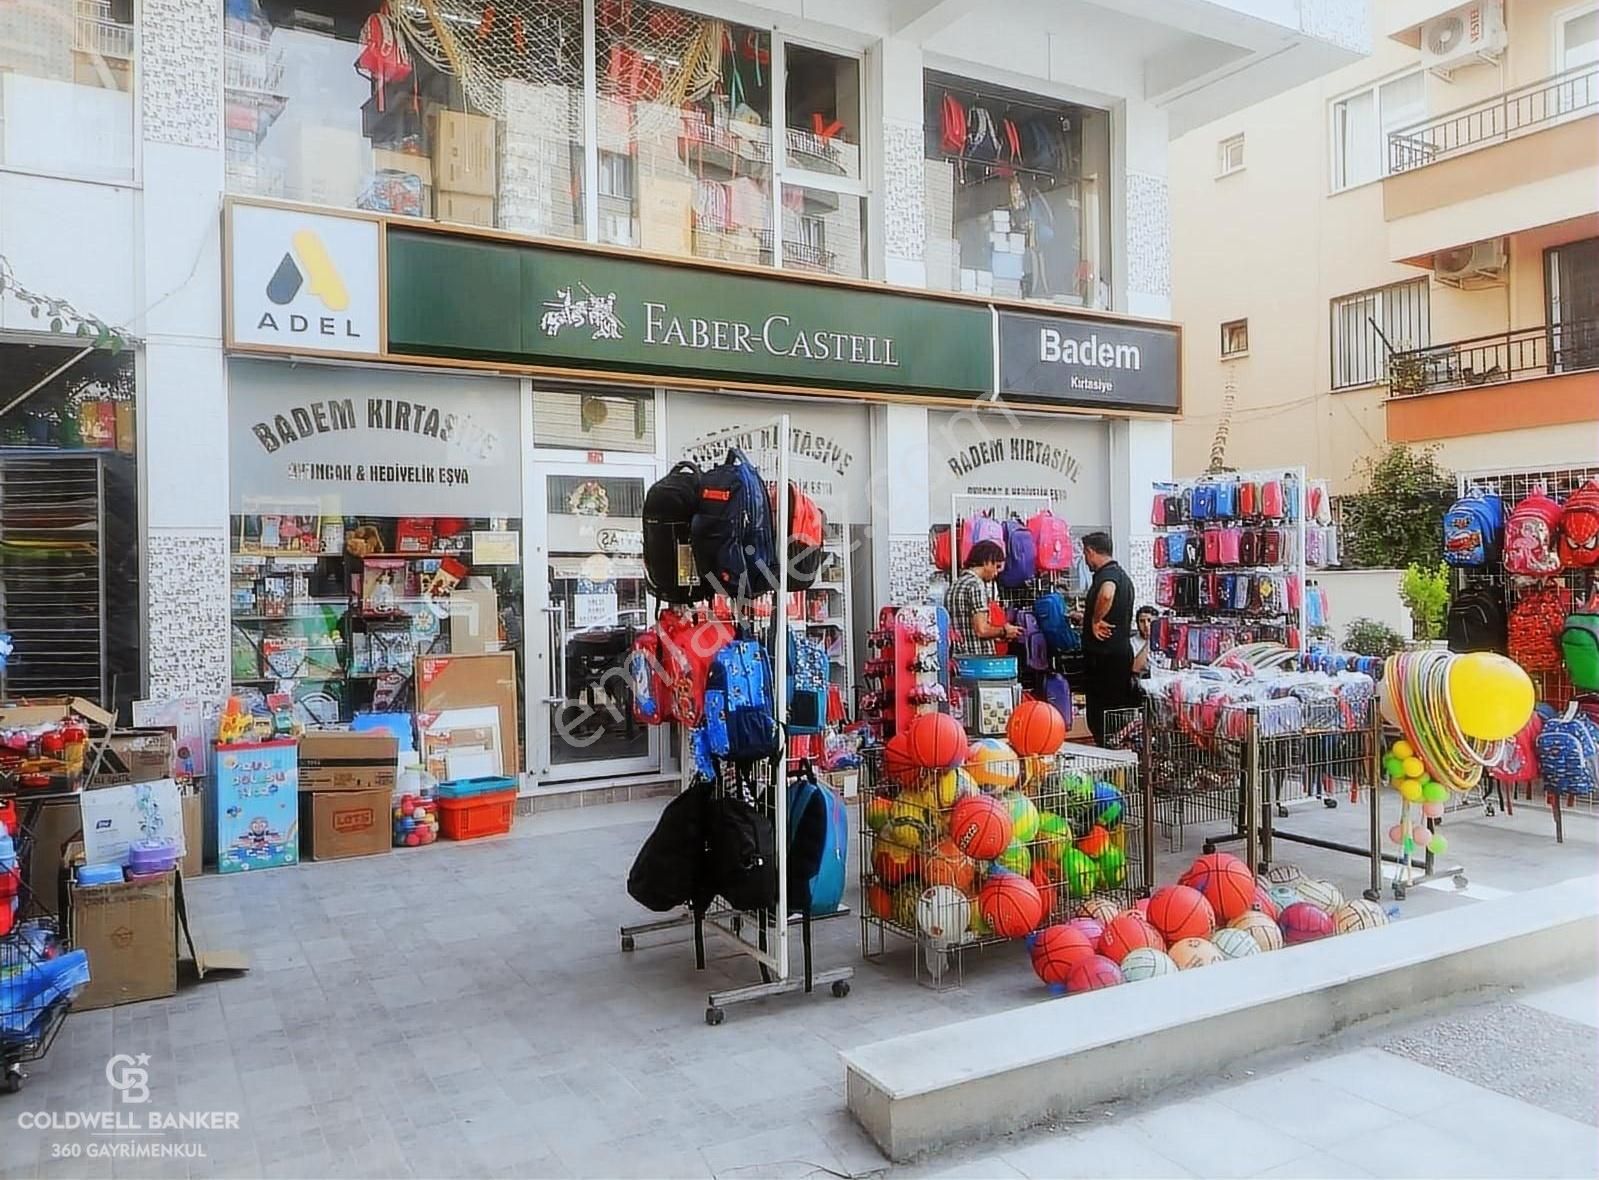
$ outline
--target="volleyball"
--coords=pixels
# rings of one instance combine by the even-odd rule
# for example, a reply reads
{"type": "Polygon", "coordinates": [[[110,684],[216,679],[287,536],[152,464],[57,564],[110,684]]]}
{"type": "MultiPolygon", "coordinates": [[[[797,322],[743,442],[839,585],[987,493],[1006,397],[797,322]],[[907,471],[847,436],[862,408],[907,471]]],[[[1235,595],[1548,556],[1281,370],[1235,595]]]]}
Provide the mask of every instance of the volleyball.
{"type": "Polygon", "coordinates": [[[1213,934],[1211,940],[1225,958],[1236,959],[1261,953],[1261,948],[1251,933],[1245,930],[1223,927],[1213,934]]]}
{"type": "Polygon", "coordinates": [[[1177,940],[1169,948],[1167,953],[1180,970],[1187,970],[1207,966],[1224,960],[1223,952],[1207,938],[1191,937],[1177,940]]]}
{"type": "Polygon", "coordinates": [[[995,865],[1009,872],[1030,877],[1032,866],[1032,859],[1027,845],[1014,839],[994,861],[995,865]]]}
{"type": "Polygon", "coordinates": [[[1008,791],[998,797],[1007,805],[1012,821],[1013,840],[1026,844],[1030,843],[1038,836],[1040,828],[1040,815],[1034,803],[1024,795],[1015,791],[1008,791]]]}
{"type": "Polygon", "coordinates": [[[1021,763],[1015,751],[1006,741],[995,738],[983,738],[970,745],[963,760],[966,770],[980,787],[991,790],[1000,790],[1014,786],[1021,776],[1021,763]]]}
{"type": "Polygon", "coordinates": [[[1092,897],[1083,901],[1076,909],[1075,916],[1091,918],[1100,923],[1101,927],[1109,924],[1120,912],[1115,903],[1106,898],[1100,897],[1092,897]]]}
{"type": "Polygon", "coordinates": [[[928,938],[941,941],[958,941],[964,937],[970,922],[970,901],[960,890],[948,885],[935,885],[923,891],[918,901],[916,911],[917,927],[928,938]]]}
{"type": "Polygon", "coordinates": [[[1333,924],[1340,935],[1362,930],[1373,929],[1388,924],[1388,916],[1381,906],[1363,898],[1358,898],[1347,901],[1332,913],[1333,924]]]}
{"type": "Polygon", "coordinates": [[[1178,974],[1179,968],[1165,952],[1152,947],[1140,947],[1129,951],[1121,961],[1120,966],[1124,979],[1129,983],[1158,976],[1178,974]]]}
{"type": "Polygon", "coordinates": [[[932,791],[938,807],[946,810],[952,807],[958,799],[967,795],[979,793],[980,789],[964,768],[957,767],[938,772],[934,777],[932,791]]]}
{"type": "Polygon", "coordinates": [[[1074,847],[1068,847],[1063,852],[1060,860],[1062,877],[1065,881],[1070,895],[1074,898],[1084,898],[1093,892],[1098,882],[1098,867],[1094,860],[1074,847]]]}
{"type": "Polygon", "coordinates": [[[1229,929],[1246,933],[1255,941],[1259,949],[1264,952],[1281,949],[1284,944],[1283,936],[1277,922],[1262,912],[1252,911],[1236,919],[1229,925],[1229,929]]]}
{"type": "Polygon", "coordinates": [[[1317,907],[1330,915],[1344,904],[1344,898],[1340,889],[1330,882],[1307,878],[1299,882],[1297,889],[1301,899],[1317,907]]]}

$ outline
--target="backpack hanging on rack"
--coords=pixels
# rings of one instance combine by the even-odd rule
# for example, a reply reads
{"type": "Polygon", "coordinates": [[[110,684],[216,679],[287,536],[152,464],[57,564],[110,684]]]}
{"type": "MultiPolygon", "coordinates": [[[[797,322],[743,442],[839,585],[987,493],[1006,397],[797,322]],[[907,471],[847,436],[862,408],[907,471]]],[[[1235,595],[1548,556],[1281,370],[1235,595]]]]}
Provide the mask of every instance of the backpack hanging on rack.
{"type": "Polygon", "coordinates": [[[826,917],[838,911],[846,884],[848,861],[848,814],[843,800],[835,791],[819,783],[810,764],[806,763],[789,781],[787,813],[790,868],[790,909],[800,908],[814,917],[826,917]],[[819,805],[823,811],[819,833],[813,831],[814,817],[813,809],[819,805]],[[820,834],[820,848],[812,847],[820,834]],[[806,897],[795,897],[802,890],[806,897]]]}
{"type": "Polygon", "coordinates": [[[829,685],[829,661],[825,646],[820,642],[790,627],[786,674],[788,682],[788,705],[786,713],[786,728],[790,735],[821,733],[827,726],[827,696],[829,685]]]}
{"type": "Polygon", "coordinates": [[[1081,649],[1081,640],[1069,620],[1065,596],[1057,592],[1048,592],[1037,597],[1033,605],[1033,612],[1051,652],[1055,654],[1070,654],[1081,649]]]}
{"type": "Polygon", "coordinates": [[[1562,656],[1559,637],[1567,614],[1564,588],[1551,584],[1540,584],[1524,593],[1511,611],[1508,622],[1508,656],[1530,673],[1554,671],[1561,666],[1562,656]]]}
{"type": "Polygon", "coordinates": [[[709,599],[714,592],[696,572],[691,539],[691,524],[699,503],[702,479],[699,466],[686,460],[674,465],[667,474],[651,485],[645,494],[642,507],[642,552],[646,584],[651,594],[663,603],[686,604],[709,599]]]}
{"type": "Polygon", "coordinates": [[[697,776],[687,789],[668,802],[652,832],[641,847],[627,877],[627,894],[646,908],[656,912],[667,912],[687,903],[702,914],[714,896],[705,859],[706,839],[706,814],[714,787],[712,779],[697,776]]]}
{"type": "Polygon", "coordinates": [[[763,642],[743,636],[732,641],[718,651],[710,667],[705,695],[704,723],[709,733],[713,753],[743,766],[776,756],[780,739],[774,711],[772,664],[763,642]]]}
{"type": "Polygon", "coordinates": [[[1074,559],[1074,548],[1069,526],[1066,520],[1056,515],[1047,507],[1028,519],[1027,528],[1032,535],[1036,554],[1036,564],[1038,571],[1047,573],[1060,572],[1070,569],[1074,559]]]}
{"type": "Polygon", "coordinates": [[[1567,497],[1560,523],[1559,555],[1568,567],[1586,569],[1599,565],[1599,480],[1591,479],[1567,497]]]}
{"type": "MultiPolygon", "coordinates": [[[[826,517],[814,500],[792,481],[789,485],[787,558],[788,562],[787,583],[789,591],[802,591],[811,589],[818,579],[826,554],[825,548],[826,517]]],[[[772,494],[775,501],[775,487],[772,494]]]]}
{"type": "Polygon", "coordinates": [[[1456,653],[1483,652],[1505,653],[1507,642],[1507,621],[1503,595],[1499,590],[1488,586],[1463,588],[1451,601],[1446,618],[1447,649],[1456,653]]]}
{"type": "Polygon", "coordinates": [[[1445,562],[1455,567],[1478,567],[1498,562],[1503,537],[1505,519],[1502,501],[1498,495],[1474,487],[1454,502],[1445,514],[1443,526],[1443,557],[1445,562]]]}
{"type": "Polygon", "coordinates": [[[1587,604],[1567,617],[1560,635],[1563,662],[1573,687],[1580,692],[1599,692],[1599,594],[1595,594],[1587,604]]]}
{"type": "Polygon", "coordinates": [[[703,473],[698,505],[690,527],[693,554],[701,575],[711,578],[719,592],[744,601],[774,591],[778,572],[772,513],[768,494],[759,471],[742,450],[733,447],[722,464],[703,473]]]}
{"type": "MultiPolygon", "coordinates": [[[[1518,577],[1541,578],[1557,576],[1561,569],[1560,542],[1561,506],[1540,487],[1519,502],[1511,511],[1505,525],[1503,549],[1504,572],[1518,577]]],[[[1449,542],[1446,528],[1446,550],[1449,542]]]]}
{"type": "Polygon", "coordinates": [[[715,794],[707,804],[705,826],[709,876],[716,892],[734,908],[747,913],[774,908],[778,900],[778,859],[772,818],[757,806],[755,785],[746,775],[738,774],[736,784],[715,794]]]}
{"type": "Polygon", "coordinates": [[[952,542],[951,544],[952,527],[946,524],[932,526],[929,533],[930,559],[934,568],[947,572],[951,570],[953,563],[952,542]]]}
{"type": "Polygon", "coordinates": [[[945,155],[960,156],[964,154],[967,136],[967,125],[966,108],[952,93],[945,92],[940,103],[940,149],[945,155]]]}
{"type": "Polygon", "coordinates": [[[1006,560],[998,576],[1000,584],[1008,588],[1019,588],[1038,575],[1036,544],[1033,535],[1027,526],[1019,517],[1010,516],[1003,523],[1006,560]]]}
{"type": "Polygon", "coordinates": [[[1594,794],[1599,773],[1599,745],[1593,724],[1579,713],[1574,703],[1562,715],[1545,719],[1536,745],[1541,775],[1547,791],[1554,794],[1586,797],[1594,794]]]}
{"type": "Polygon", "coordinates": [[[1006,538],[1004,529],[996,518],[987,513],[978,513],[961,522],[960,561],[964,565],[973,547],[981,541],[992,541],[1004,549],[1006,538]]]}

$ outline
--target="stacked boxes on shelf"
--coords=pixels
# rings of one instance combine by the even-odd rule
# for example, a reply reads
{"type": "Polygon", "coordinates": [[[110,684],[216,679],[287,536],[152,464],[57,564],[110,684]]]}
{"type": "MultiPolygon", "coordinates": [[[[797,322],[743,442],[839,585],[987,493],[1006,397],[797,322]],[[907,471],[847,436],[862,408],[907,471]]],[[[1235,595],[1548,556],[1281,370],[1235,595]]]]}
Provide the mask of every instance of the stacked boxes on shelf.
{"type": "Polygon", "coordinates": [[[572,237],[580,230],[573,217],[573,145],[579,137],[574,130],[581,94],[561,85],[534,85],[511,78],[502,82],[505,118],[500,134],[499,219],[501,228],[551,236],[572,237]]]}
{"type": "Polygon", "coordinates": [[[958,284],[960,252],[954,229],[955,163],[945,160],[924,160],[925,253],[927,282],[930,289],[953,290],[958,284]]]}
{"type": "Polygon", "coordinates": [[[494,227],[495,223],[495,200],[498,172],[496,121],[491,117],[443,109],[436,111],[432,121],[433,167],[437,216],[440,220],[460,224],[494,227]]]}

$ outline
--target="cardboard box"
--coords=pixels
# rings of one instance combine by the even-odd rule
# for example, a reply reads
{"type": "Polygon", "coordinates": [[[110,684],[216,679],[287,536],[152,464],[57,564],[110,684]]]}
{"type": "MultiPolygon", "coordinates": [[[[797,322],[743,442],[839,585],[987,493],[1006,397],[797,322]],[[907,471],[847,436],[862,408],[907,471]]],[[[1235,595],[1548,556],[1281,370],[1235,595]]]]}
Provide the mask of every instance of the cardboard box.
{"type": "Polygon", "coordinates": [[[81,839],[82,821],[79,800],[74,797],[41,804],[32,828],[33,839],[31,856],[27,860],[27,884],[33,895],[51,912],[64,913],[65,900],[62,887],[62,871],[70,845],[81,839]]]}
{"type": "Polygon", "coordinates": [[[693,245],[692,236],[693,186],[691,182],[645,175],[640,180],[637,211],[639,227],[640,247],[647,251],[680,256],[691,254],[693,245]]]}
{"type": "Polygon", "coordinates": [[[996,283],[1001,280],[1021,280],[1025,273],[1025,256],[1018,253],[1003,253],[995,252],[990,260],[992,272],[996,283]]]}
{"type": "Polygon", "coordinates": [[[390,733],[378,731],[361,732],[309,730],[301,737],[299,755],[299,791],[303,793],[322,792],[393,791],[396,780],[398,756],[398,740],[390,733]]]}
{"type": "Polygon", "coordinates": [[[145,729],[141,730],[119,730],[112,734],[104,754],[95,766],[96,746],[91,742],[86,759],[86,768],[93,771],[86,786],[96,788],[151,782],[171,777],[176,754],[176,746],[171,732],[164,729],[145,729]]]}
{"type": "Polygon", "coordinates": [[[452,654],[478,654],[499,649],[498,594],[492,589],[458,588],[451,592],[449,603],[449,649],[452,654]]]}
{"type": "Polygon", "coordinates": [[[181,801],[182,822],[185,844],[185,853],[180,867],[183,875],[192,878],[202,876],[204,867],[204,854],[205,832],[203,798],[199,791],[192,789],[183,794],[181,801]]]}
{"type": "Polygon", "coordinates": [[[467,194],[451,191],[440,191],[435,194],[435,215],[437,220],[454,224],[470,225],[495,228],[495,203],[493,197],[467,194]]]}
{"type": "Polygon", "coordinates": [[[417,176],[425,188],[433,186],[433,164],[431,159],[424,155],[379,148],[374,148],[372,153],[373,159],[373,171],[396,171],[409,173],[417,176]]]}
{"type": "Polygon", "coordinates": [[[311,860],[320,861],[388,853],[392,845],[391,791],[387,789],[321,793],[302,796],[300,800],[301,829],[308,842],[307,854],[311,860]]]}
{"type": "Polygon", "coordinates": [[[293,738],[218,746],[215,757],[216,773],[215,819],[218,872],[225,873],[252,871],[297,863],[299,835],[297,742],[293,738]]]}
{"type": "Polygon", "coordinates": [[[103,729],[113,725],[116,716],[82,697],[43,697],[0,705],[0,728],[28,727],[53,723],[75,715],[103,729]]]}
{"type": "Polygon", "coordinates": [[[429,713],[492,706],[498,710],[502,755],[501,774],[518,776],[522,768],[518,716],[517,670],[514,652],[499,652],[467,655],[431,655],[417,657],[415,681],[418,713],[429,713]]]}
{"type": "Polygon", "coordinates": [[[442,217],[444,193],[473,195],[492,199],[496,192],[497,169],[496,164],[497,123],[492,117],[441,109],[436,112],[433,124],[433,159],[442,217]]]}
{"type": "Polygon", "coordinates": [[[498,710],[493,705],[476,708],[450,710],[422,715],[424,726],[422,732],[422,764],[427,773],[439,781],[498,776],[500,767],[505,763],[498,710]]]}
{"type": "Polygon", "coordinates": [[[173,872],[152,881],[69,888],[69,926],[72,945],[88,953],[91,982],[75,1002],[74,1010],[86,1010],[174,995],[177,989],[177,923],[173,872]]]}
{"type": "Polygon", "coordinates": [[[148,842],[170,842],[181,860],[187,848],[181,793],[173,778],[85,790],[80,797],[84,834],[83,844],[86,857],[90,864],[129,864],[133,847],[148,842]]]}

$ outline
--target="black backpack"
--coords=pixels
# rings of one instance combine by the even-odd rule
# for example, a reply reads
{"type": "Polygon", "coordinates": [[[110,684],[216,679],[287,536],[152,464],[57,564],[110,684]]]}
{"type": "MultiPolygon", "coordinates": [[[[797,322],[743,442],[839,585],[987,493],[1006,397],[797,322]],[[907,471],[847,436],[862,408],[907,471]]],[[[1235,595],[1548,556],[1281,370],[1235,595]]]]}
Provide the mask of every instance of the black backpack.
{"type": "Polygon", "coordinates": [[[694,572],[691,539],[691,522],[699,504],[702,476],[698,465],[686,460],[676,464],[645,492],[642,509],[643,558],[646,582],[651,593],[662,602],[683,605],[708,600],[713,592],[710,586],[694,572]]]}
{"type": "Polygon", "coordinates": [[[706,814],[715,786],[709,779],[697,778],[687,789],[666,805],[656,826],[639,851],[627,879],[628,894],[651,911],[666,912],[688,903],[703,914],[715,892],[709,876],[707,860],[706,814]]]}
{"type": "Polygon", "coordinates": [[[1507,614],[1502,593],[1488,585],[1462,589],[1451,602],[1447,616],[1446,629],[1448,650],[1455,653],[1488,652],[1506,654],[1508,646],[1507,614]]]}
{"type": "Polygon", "coordinates": [[[706,808],[706,833],[710,887],[736,910],[751,912],[776,908],[778,899],[778,862],[772,818],[758,808],[750,781],[741,775],[737,785],[713,797],[706,808]]]}
{"type": "Polygon", "coordinates": [[[690,535],[694,560],[700,575],[727,596],[747,600],[773,591],[780,575],[771,501],[759,471],[742,450],[733,447],[722,464],[702,473],[698,504],[691,523],[690,535]]]}

